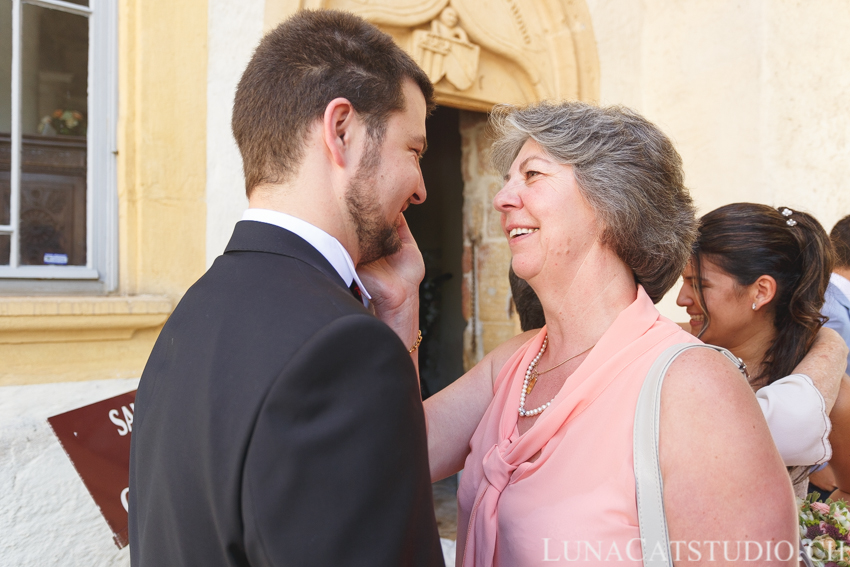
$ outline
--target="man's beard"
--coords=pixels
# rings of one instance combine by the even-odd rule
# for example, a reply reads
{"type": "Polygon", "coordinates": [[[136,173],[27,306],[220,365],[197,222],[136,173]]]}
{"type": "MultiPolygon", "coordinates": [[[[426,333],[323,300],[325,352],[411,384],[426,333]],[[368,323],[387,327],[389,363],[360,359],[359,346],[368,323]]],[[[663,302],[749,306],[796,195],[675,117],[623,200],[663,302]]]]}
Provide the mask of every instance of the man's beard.
{"type": "Polygon", "coordinates": [[[380,142],[371,141],[365,149],[357,170],[347,189],[345,198],[349,214],[355,225],[360,255],[359,264],[366,264],[398,252],[403,247],[395,226],[386,221],[381,210],[374,185],[375,175],[380,164],[380,142]]]}

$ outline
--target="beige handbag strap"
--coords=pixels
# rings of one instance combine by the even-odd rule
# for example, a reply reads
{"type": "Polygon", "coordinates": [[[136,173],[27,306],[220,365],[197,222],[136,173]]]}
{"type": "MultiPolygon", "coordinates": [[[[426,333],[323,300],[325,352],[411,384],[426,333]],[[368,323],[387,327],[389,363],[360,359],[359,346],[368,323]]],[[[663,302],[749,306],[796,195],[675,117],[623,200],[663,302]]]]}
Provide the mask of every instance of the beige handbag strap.
{"type": "Polygon", "coordinates": [[[726,349],[710,345],[702,344],[682,343],[668,348],[658,357],[650,369],[639,394],[635,416],[633,444],[637,503],[640,535],[643,552],[644,566],[651,567],[673,567],[667,525],[663,502],[663,480],[661,475],[658,444],[659,432],[661,390],[664,378],[672,362],[683,352],[692,348],[707,348],[718,351],[728,357],[738,368],[742,368],[742,362],[726,349]]]}

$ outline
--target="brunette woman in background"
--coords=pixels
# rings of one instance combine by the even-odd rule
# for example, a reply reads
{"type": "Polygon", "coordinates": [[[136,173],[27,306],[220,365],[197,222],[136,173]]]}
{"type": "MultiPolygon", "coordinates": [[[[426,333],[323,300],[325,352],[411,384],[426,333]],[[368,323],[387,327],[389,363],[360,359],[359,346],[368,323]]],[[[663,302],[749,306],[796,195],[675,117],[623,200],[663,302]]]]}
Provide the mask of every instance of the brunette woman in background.
{"type": "MultiPolygon", "coordinates": [[[[765,387],[784,388],[783,393],[764,413],[773,412],[777,424],[788,423],[794,426],[770,430],[792,477],[796,494],[804,498],[811,468],[828,460],[831,452],[827,436],[830,429],[828,417],[837,383],[842,385],[842,398],[848,397],[847,383],[842,381],[842,364],[833,364],[823,398],[809,376],[794,371],[812,347],[823,324],[820,313],[832,266],[832,253],[826,232],[813,216],[783,207],[776,209],[762,204],[736,203],[716,209],[702,217],[695,252],[684,273],[684,284],[676,302],[690,313],[691,332],[705,342],[727,348],[747,365],[750,385],[757,394],[765,387]]],[[[837,430],[829,437],[838,449],[844,436],[837,430]]],[[[836,412],[846,404],[838,402],[836,412]]]]}

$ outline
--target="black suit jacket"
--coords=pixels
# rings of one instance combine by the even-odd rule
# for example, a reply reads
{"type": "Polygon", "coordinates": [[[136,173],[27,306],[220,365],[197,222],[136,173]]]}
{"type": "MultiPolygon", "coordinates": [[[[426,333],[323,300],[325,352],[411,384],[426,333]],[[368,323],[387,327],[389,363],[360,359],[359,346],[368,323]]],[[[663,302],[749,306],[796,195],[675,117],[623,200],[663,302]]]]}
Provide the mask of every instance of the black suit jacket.
{"type": "Polygon", "coordinates": [[[132,566],[140,567],[176,565],[221,566],[361,566],[444,565],[431,496],[424,417],[416,373],[407,350],[392,330],[373,316],[354,297],[326,259],[303,239],[279,227],[245,220],[239,223],[225,252],[183,298],[161,332],[144,371],[136,397],[131,453],[129,527],[132,566]]]}

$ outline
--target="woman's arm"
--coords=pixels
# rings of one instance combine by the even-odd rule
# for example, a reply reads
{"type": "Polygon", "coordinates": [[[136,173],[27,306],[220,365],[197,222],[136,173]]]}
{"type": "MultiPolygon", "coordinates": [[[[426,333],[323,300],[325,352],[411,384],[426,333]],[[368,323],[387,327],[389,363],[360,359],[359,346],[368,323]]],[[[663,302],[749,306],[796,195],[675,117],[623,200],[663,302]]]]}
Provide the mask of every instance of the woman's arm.
{"type": "Polygon", "coordinates": [[[769,561],[763,555],[755,564],[796,566],[799,535],[795,502],[789,477],[774,445],[760,409],[747,382],[734,366],[720,354],[702,348],[684,352],[671,366],[662,389],[660,436],[660,456],[664,487],[664,500],[671,542],[681,541],[677,565],[754,564],[745,562],[744,550],[749,540],[750,558],[757,554],[756,541],[763,550],[769,541],[773,552],[769,561]],[[777,544],[784,559],[793,548],[793,557],[787,561],[776,560],[777,544]],[[721,542],[711,557],[710,542],[721,542]],[[688,542],[694,542],[699,555],[688,548],[688,542]],[[742,551],[738,561],[734,561],[738,545],[742,551]],[[724,556],[723,542],[728,542],[728,556],[724,556]]]}
{"type": "Polygon", "coordinates": [[[462,469],[469,451],[470,440],[492,399],[494,382],[501,368],[514,352],[539,331],[529,331],[507,341],[487,355],[473,368],[449,386],[424,401],[427,430],[429,459],[432,483],[457,472],[462,469]]]}
{"type": "Polygon", "coordinates": [[[794,369],[793,374],[805,374],[811,378],[815,386],[821,393],[825,401],[827,413],[830,413],[838,395],[839,385],[846,371],[848,348],[841,336],[833,330],[828,328],[822,328],[819,332],[812,347],[804,358],[794,369]]]}

